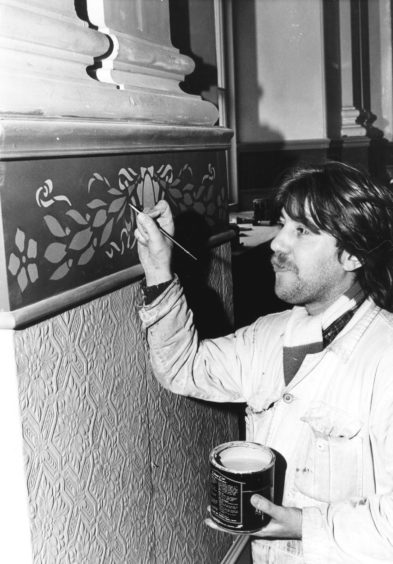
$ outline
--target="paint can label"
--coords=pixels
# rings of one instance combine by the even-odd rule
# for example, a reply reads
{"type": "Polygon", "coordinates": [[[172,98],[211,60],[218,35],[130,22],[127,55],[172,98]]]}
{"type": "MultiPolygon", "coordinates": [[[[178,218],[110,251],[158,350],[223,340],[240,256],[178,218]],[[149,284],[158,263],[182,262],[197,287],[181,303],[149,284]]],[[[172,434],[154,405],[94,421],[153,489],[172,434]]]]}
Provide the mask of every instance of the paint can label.
{"type": "Polygon", "coordinates": [[[217,446],[210,454],[210,498],[211,516],[213,520],[222,527],[241,532],[254,532],[265,525],[268,518],[262,512],[257,510],[250,502],[252,495],[259,494],[269,499],[273,499],[274,479],[274,470],[275,456],[271,450],[259,444],[245,441],[234,441],[217,446]]]}

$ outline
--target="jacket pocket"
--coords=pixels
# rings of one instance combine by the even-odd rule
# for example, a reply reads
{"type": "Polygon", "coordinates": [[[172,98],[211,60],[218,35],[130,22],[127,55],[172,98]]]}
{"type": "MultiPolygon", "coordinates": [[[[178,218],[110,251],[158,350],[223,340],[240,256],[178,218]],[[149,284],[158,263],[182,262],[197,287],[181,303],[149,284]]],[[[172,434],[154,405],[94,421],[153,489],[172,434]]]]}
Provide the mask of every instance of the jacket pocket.
{"type": "Polygon", "coordinates": [[[295,471],[295,485],[302,494],[322,502],[336,502],[350,497],[362,495],[362,488],[363,478],[362,473],[363,439],[360,432],[362,427],[361,421],[341,410],[323,403],[313,404],[309,411],[301,418],[305,425],[303,439],[300,443],[295,471]]]}

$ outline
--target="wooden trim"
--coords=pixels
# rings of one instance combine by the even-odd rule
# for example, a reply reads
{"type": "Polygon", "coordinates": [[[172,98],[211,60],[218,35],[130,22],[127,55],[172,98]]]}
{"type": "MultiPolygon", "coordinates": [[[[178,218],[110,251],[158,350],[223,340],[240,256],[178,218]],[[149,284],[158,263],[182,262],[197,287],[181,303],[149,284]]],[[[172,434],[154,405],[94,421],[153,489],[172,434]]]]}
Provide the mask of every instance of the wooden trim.
{"type": "Polygon", "coordinates": [[[236,234],[234,230],[232,229],[227,230],[227,231],[219,233],[210,237],[208,241],[208,247],[211,248],[216,247],[220,245],[228,242],[235,238],[236,234]]]}
{"type": "Polygon", "coordinates": [[[330,139],[308,139],[304,140],[285,140],[277,142],[256,143],[248,142],[238,143],[238,151],[242,153],[245,152],[262,152],[279,151],[296,150],[325,149],[329,148],[331,141],[330,139]]]}
{"type": "Polygon", "coordinates": [[[137,281],[143,277],[143,269],[139,264],[132,267],[87,284],[24,307],[10,312],[0,312],[0,329],[18,329],[34,323],[91,300],[99,296],[114,290],[123,286],[137,281]]]}
{"type": "Polygon", "coordinates": [[[239,558],[242,554],[248,543],[249,543],[250,537],[249,535],[243,535],[245,536],[240,536],[236,539],[220,564],[236,564],[239,558]]]}
{"type": "Polygon", "coordinates": [[[123,121],[80,119],[52,119],[28,117],[6,117],[0,120],[0,159],[20,159],[25,158],[98,154],[114,154],[153,152],[229,149],[233,131],[227,128],[219,127],[189,126],[172,126],[135,123],[123,121]]]}

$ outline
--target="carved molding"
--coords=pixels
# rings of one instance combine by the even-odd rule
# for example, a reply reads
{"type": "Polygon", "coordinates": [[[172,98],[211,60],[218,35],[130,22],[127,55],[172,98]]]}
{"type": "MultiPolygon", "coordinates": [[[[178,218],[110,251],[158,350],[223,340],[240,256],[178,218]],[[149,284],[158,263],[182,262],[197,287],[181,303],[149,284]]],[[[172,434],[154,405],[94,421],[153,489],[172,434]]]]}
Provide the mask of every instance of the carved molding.
{"type": "Polygon", "coordinates": [[[229,149],[233,130],[219,127],[167,126],[118,121],[44,118],[2,117],[0,121],[0,159],[59,156],[105,154],[138,153],[152,151],[176,151],[229,149]]]}
{"type": "Polygon", "coordinates": [[[346,137],[361,137],[366,135],[366,129],[359,123],[360,109],[356,107],[354,95],[354,49],[352,41],[352,23],[351,12],[352,8],[351,4],[351,0],[342,0],[338,3],[339,15],[339,23],[340,29],[339,33],[340,41],[340,53],[341,63],[340,67],[341,77],[341,136],[346,137]]]}
{"type": "Polygon", "coordinates": [[[342,137],[365,137],[367,132],[365,128],[361,124],[357,123],[361,112],[352,106],[350,107],[343,107],[341,113],[342,124],[341,133],[342,137]]]}
{"type": "Polygon", "coordinates": [[[191,125],[212,125],[217,121],[218,111],[211,103],[203,101],[200,97],[187,94],[180,89],[179,84],[186,73],[192,71],[193,63],[168,44],[155,43],[142,37],[135,37],[109,29],[104,19],[99,29],[92,29],[78,17],[73,0],[64,0],[62,10],[57,2],[45,8],[41,0],[0,0],[0,70],[2,78],[0,92],[0,107],[3,114],[28,114],[38,116],[75,116],[105,119],[123,119],[153,123],[191,125]],[[97,64],[102,70],[101,75],[91,76],[97,64]],[[119,74],[112,76],[113,67],[119,74]],[[119,63],[113,63],[119,53],[119,63]]]}

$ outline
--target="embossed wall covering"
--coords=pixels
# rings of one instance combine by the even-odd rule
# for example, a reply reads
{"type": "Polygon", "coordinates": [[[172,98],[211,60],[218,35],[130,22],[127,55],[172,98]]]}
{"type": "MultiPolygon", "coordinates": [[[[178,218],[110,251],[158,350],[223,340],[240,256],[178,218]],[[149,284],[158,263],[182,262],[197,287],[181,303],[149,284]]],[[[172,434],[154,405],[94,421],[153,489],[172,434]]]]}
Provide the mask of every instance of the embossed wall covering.
{"type": "MultiPolygon", "coordinates": [[[[203,525],[208,500],[208,454],[215,444],[238,437],[237,416],[225,406],[210,405],[171,394],[159,386],[150,372],[146,354],[146,345],[135,309],[139,301],[139,283],[129,286],[15,333],[17,365],[34,558],[34,564],[214,564],[219,562],[232,542],[203,525]]],[[[231,318],[232,314],[232,298],[228,272],[230,265],[230,247],[226,244],[213,249],[213,265],[209,274],[209,286],[216,291],[231,318]]]]}

